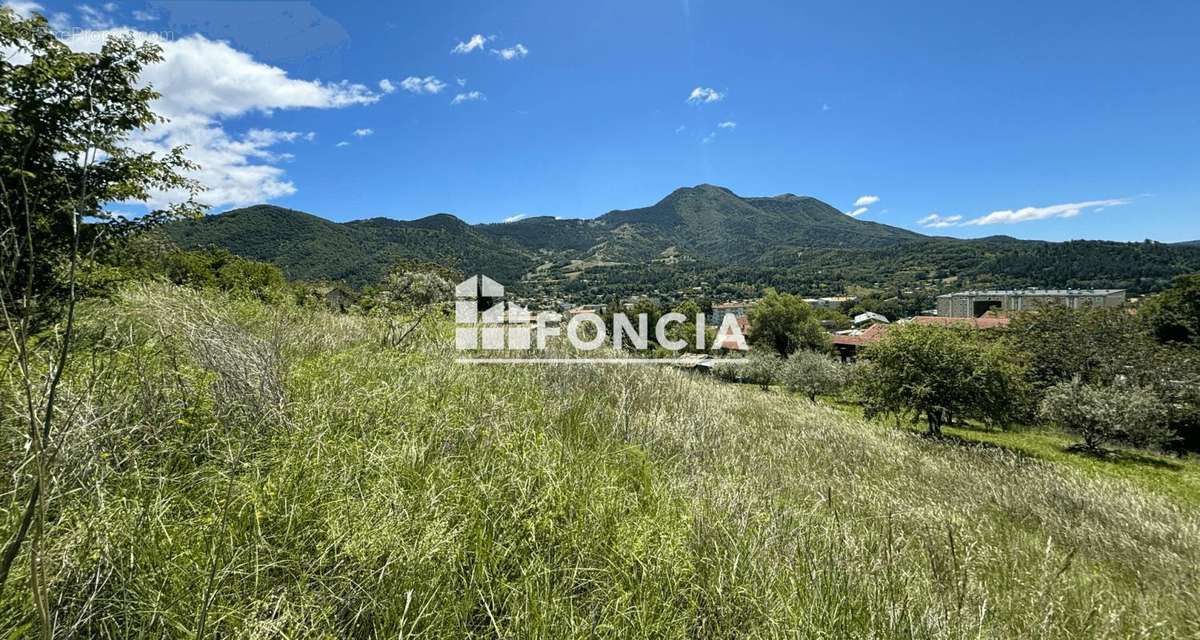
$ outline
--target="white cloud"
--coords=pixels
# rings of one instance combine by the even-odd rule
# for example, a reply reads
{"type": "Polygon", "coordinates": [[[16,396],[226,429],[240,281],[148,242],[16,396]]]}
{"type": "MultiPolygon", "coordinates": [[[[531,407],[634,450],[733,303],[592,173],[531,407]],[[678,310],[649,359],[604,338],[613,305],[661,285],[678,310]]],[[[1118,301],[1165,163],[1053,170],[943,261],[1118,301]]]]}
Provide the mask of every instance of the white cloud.
{"type": "Polygon", "coordinates": [[[353,131],[353,135],[357,137],[365,137],[373,135],[374,131],[370,128],[359,128],[353,131]]]}
{"type": "Polygon", "coordinates": [[[687,129],[685,125],[680,125],[675,129],[675,133],[678,134],[683,132],[687,129]]]}
{"type": "Polygon", "coordinates": [[[113,23],[110,16],[106,15],[100,10],[86,4],[84,4],[77,7],[82,24],[89,29],[100,30],[108,29],[112,27],[113,23]]]}
{"type": "Polygon", "coordinates": [[[506,61],[523,58],[527,56],[529,52],[528,48],[520,43],[518,43],[511,48],[491,49],[492,53],[506,61]]]}
{"type": "Polygon", "coordinates": [[[733,121],[725,121],[718,124],[717,127],[723,129],[733,129],[737,127],[737,123],[733,121]]]}
{"type": "Polygon", "coordinates": [[[5,0],[0,6],[11,9],[19,16],[25,18],[29,18],[36,12],[40,12],[44,9],[40,4],[27,0],[5,0]]]}
{"type": "Polygon", "coordinates": [[[713,141],[717,135],[715,131],[708,134],[702,139],[702,143],[707,144],[713,141]]]}
{"type": "Polygon", "coordinates": [[[144,22],[157,20],[159,18],[155,14],[145,11],[139,10],[135,10],[132,12],[132,16],[135,20],[144,22]]]}
{"type": "Polygon", "coordinates": [[[688,103],[696,104],[716,102],[722,100],[726,95],[713,89],[697,86],[691,93],[687,99],[688,103]]]}
{"type": "Polygon", "coordinates": [[[461,78],[456,78],[456,82],[459,87],[465,87],[467,83],[467,79],[461,78]]]}
{"type": "Polygon", "coordinates": [[[961,223],[963,216],[959,215],[945,216],[936,213],[932,213],[916,222],[926,228],[945,228],[957,226],[961,223]]]}
{"type": "Polygon", "coordinates": [[[423,78],[414,76],[410,76],[401,81],[399,86],[406,91],[416,94],[437,94],[444,90],[447,85],[433,76],[427,76],[423,78]]]}
{"type": "Polygon", "coordinates": [[[340,142],[336,143],[335,147],[341,148],[350,146],[350,143],[346,141],[338,141],[340,142]]]}
{"type": "Polygon", "coordinates": [[[856,218],[861,216],[868,212],[868,207],[860,207],[845,214],[851,217],[856,218]]]}
{"type": "Polygon", "coordinates": [[[478,91],[469,91],[471,92],[459,93],[452,99],[451,104],[456,105],[466,102],[475,101],[486,101],[486,96],[482,93],[478,91]]]}
{"type": "Polygon", "coordinates": [[[486,38],[481,34],[474,34],[465,42],[459,42],[451,51],[452,54],[467,54],[475,50],[481,50],[490,38],[486,38]]]}
{"type": "MultiPolygon", "coordinates": [[[[228,122],[251,113],[270,114],[276,110],[306,108],[329,109],[376,103],[382,96],[363,85],[346,82],[331,83],[290,78],[284,70],[258,61],[224,42],[210,40],[198,34],[171,41],[127,28],[77,34],[65,41],[74,50],[96,52],[107,36],[128,34],[139,40],[152,40],[162,48],[163,61],[147,66],[140,80],[153,86],[162,96],[151,106],[168,120],[130,138],[129,146],[137,151],[163,153],[176,146],[188,144],[187,156],[201,167],[190,175],[209,188],[199,198],[212,206],[251,204],[295,193],[295,185],[286,179],[283,169],[270,164],[285,158],[285,154],[273,154],[270,146],[313,139],[314,135],[261,129],[239,134],[227,131],[228,122]]],[[[180,198],[181,193],[154,193],[147,205],[160,206],[180,198]]]]}
{"type": "Polygon", "coordinates": [[[880,200],[880,197],[872,195],[865,195],[860,197],[855,201],[853,206],[858,207],[870,206],[876,203],[880,200]]]}
{"type": "Polygon", "coordinates": [[[518,221],[528,217],[528,214],[516,214],[512,216],[507,217],[502,220],[503,223],[510,223],[518,221]]]}
{"type": "Polygon", "coordinates": [[[385,78],[380,80],[378,84],[380,90],[385,94],[393,94],[396,90],[396,86],[389,80],[385,78]]]}
{"type": "Polygon", "coordinates": [[[961,223],[970,226],[978,226],[994,224],[1007,224],[1055,218],[1069,218],[1077,216],[1087,210],[1101,211],[1105,208],[1129,204],[1132,200],[1125,198],[1059,204],[1041,207],[1026,207],[1015,210],[1004,210],[994,211],[986,215],[961,223]]]}

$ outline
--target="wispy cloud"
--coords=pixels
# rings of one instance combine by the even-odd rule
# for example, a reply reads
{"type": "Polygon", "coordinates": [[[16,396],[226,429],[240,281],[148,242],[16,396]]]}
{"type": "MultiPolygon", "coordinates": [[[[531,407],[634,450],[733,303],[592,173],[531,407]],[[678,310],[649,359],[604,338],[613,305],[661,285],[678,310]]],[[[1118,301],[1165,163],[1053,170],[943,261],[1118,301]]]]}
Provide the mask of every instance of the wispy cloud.
{"type": "Polygon", "coordinates": [[[336,143],[335,147],[341,148],[350,146],[350,143],[346,141],[341,141],[337,143],[336,143]]]}
{"type": "Polygon", "coordinates": [[[868,212],[868,207],[860,207],[853,210],[845,213],[851,217],[856,218],[861,216],[868,212]]]}
{"type": "Polygon", "coordinates": [[[725,97],[724,93],[719,92],[715,89],[698,86],[692,90],[686,102],[693,104],[700,104],[717,102],[721,100],[725,97]]]}
{"type": "Polygon", "coordinates": [[[686,126],[684,125],[680,125],[674,130],[676,134],[682,133],[686,130],[686,126]]]}
{"type": "Polygon", "coordinates": [[[721,129],[734,129],[737,127],[737,123],[733,121],[723,121],[716,126],[721,129]]]}
{"type": "Polygon", "coordinates": [[[944,228],[958,226],[961,222],[963,216],[959,215],[945,216],[936,213],[932,213],[916,222],[921,226],[927,228],[944,228]]]}
{"type": "Polygon", "coordinates": [[[451,51],[452,54],[462,55],[470,53],[476,50],[482,50],[486,42],[490,39],[481,34],[473,34],[467,41],[458,43],[451,51]]]}
{"type": "Polygon", "coordinates": [[[522,214],[517,214],[507,217],[502,220],[503,223],[510,223],[518,221],[528,217],[528,214],[520,213],[522,214]]]}
{"type": "Polygon", "coordinates": [[[30,17],[36,12],[41,12],[43,8],[40,4],[27,0],[6,0],[0,3],[0,7],[12,9],[18,16],[26,18],[30,17]]]}
{"type": "Polygon", "coordinates": [[[85,27],[90,29],[101,30],[111,28],[114,24],[110,16],[100,9],[98,9],[86,4],[77,6],[80,19],[85,27]]]}
{"type": "Polygon", "coordinates": [[[506,61],[523,58],[527,56],[529,52],[528,48],[521,43],[517,43],[513,47],[498,49],[492,49],[491,52],[506,61]]]}
{"type": "Polygon", "coordinates": [[[854,203],[854,207],[863,207],[872,205],[880,201],[880,197],[873,195],[865,195],[858,198],[854,203]]]}
{"type": "Polygon", "coordinates": [[[707,144],[713,141],[717,135],[715,131],[708,134],[702,139],[702,143],[707,144]]]}
{"type": "Polygon", "coordinates": [[[486,101],[486,97],[482,92],[476,91],[469,91],[471,92],[457,93],[450,104],[457,105],[465,102],[480,101],[486,101]]]}
{"type": "Polygon", "coordinates": [[[374,134],[374,130],[370,128],[359,128],[354,131],[353,135],[357,137],[366,137],[374,134]]]}
{"type": "Polygon", "coordinates": [[[1124,198],[1118,198],[1051,205],[1040,207],[1030,206],[1015,210],[1004,210],[994,211],[984,216],[967,221],[961,224],[971,226],[979,226],[995,224],[1008,224],[1056,218],[1070,218],[1075,217],[1088,210],[1101,211],[1106,208],[1125,205],[1130,203],[1132,199],[1124,198]]]}
{"type": "Polygon", "coordinates": [[[447,84],[433,76],[427,76],[423,78],[414,76],[410,76],[399,82],[399,87],[411,93],[418,94],[437,94],[441,92],[446,88],[447,84]]]}

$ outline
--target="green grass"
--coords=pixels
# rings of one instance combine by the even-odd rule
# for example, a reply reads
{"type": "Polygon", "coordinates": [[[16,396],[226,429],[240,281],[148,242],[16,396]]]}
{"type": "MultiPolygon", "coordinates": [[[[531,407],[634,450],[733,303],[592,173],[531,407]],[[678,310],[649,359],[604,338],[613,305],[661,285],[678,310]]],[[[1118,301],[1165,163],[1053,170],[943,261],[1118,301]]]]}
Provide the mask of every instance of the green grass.
{"type": "MultiPolygon", "coordinates": [[[[1076,638],[1187,637],[1200,633],[1194,569],[1200,562],[1200,514],[1171,498],[1127,482],[997,447],[961,446],[871,424],[832,407],[649,367],[455,366],[447,326],[428,327],[401,348],[387,347],[388,325],[381,321],[270,308],[158,287],[131,291],[118,303],[87,310],[79,361],[68,387],[78,410],[64,432],[43,547],[58,635],[109,638],[193,636],[207,607],[206,634],[216,637],[645,638],[815,637],[938,638],[1076,638]]],[[[24,560],[0,598],[0,636],[29,636],[36,622],[24,560]]],[[[3,476],[23,480],[23,436],[10,369],[4,369],[3,476]]],[[[24,482],[0,496],[0,525],[11,531],[24,482]]]]}
{"type": "MultiPolygon", "coordinates": [[[[1136,485],[1141,489],[1168,496],[1194,508],[1200,507],[1200,463],[1193,454],[1184,458],[1145,451],[1114,448],[1099,456],[1073,449],[1081,441],[1074,436],[1051,429],[1021,426],[1006,430],[991,429],[983,426],[943,428],[944,437],[971,443],[979,443],[998,446],[1040,459],[1071,467],[1093,476],[1123,479],[1136,485]]],[[[862,408],[858,405],[826,397],[825,401],[850,415],[862,418],[862,408]]],[[[916,433],[924,433],[924,426],[902,421],[899,427],[916,433]]],[[[872,423],[886,427],[895,427],[894,420],[882,418],[872,423]]]]}

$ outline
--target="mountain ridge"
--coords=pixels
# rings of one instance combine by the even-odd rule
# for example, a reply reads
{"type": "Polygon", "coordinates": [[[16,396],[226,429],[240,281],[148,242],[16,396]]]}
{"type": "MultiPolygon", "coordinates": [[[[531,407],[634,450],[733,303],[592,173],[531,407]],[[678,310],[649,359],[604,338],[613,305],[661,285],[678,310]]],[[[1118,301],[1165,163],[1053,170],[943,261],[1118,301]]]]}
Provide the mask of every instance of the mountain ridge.
{"type": "Polygon", "coordinates": [[[431,261],[499,278],[515,289],[587,296],[686,288],[694,281],[718,282],[732,293],[757,291],[767,286],[808,291],[840,291],[850,286],[885,287],[949,287],[963,280],[982,286],[1120,286],[1137,290],[1157,288],[1181,272],[1200,270],[1200,246],[1088,241],[1054,243],[999,236],[970,240],[930,236],[876,222],[854,219],[815,197],[792,194],[742,197],[725,187],[703,184],[676,189],[648,207],[610,211],[593,218],[531,217],[508,223],[470,224],[449,213],[437,213],[410,220],[376,217],[339,223],[288,208],[263,204],[168,225],[167,234],[183,248],[219,246],[239,255],[278,264],[289,278],[300,280],[339,280],[358,286],[375,283],[400,259],[431,261]]]}

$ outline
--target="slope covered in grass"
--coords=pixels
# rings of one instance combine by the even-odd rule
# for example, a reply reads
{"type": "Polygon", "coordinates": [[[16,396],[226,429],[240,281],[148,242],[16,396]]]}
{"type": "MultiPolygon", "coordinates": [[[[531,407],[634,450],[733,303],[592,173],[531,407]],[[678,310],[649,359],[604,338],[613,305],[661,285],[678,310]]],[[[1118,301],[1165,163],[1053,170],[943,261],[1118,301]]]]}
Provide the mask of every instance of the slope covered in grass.
{"type": "MultiPolygon", "coordinates": [[[[430,325],[394,348],[395,327],[380,321],[229,301],[155,286],[130,291],[117,303],[88,308],[70,395],[78,407],[63,438],[61,481],[53,488],[47,532],[53,605],[62,635],[124,637],[193,635],[199,628],[221,637],[1005,637],[1183,637],[1199,633],[1194,569],[1200,561],[1200,518],[1195,509],[1118,480],[1099,478],[992,447],[947,446],[902,431],[878,429],[834,409],[651,368],[465,366],[454,364],[447,326],[430,325]]],[[[0,634],[26,631],[33,618],[22,565],[0,598],[0,634]]],[[[5,451],[22,446],[10,379],[5,381],[5,451]]],[[[3,458],[6,478],[21,475],[12,452],[3,458]]],[[[15,509],[6,507],[3,524],[11,528],[15,509]]]]}

